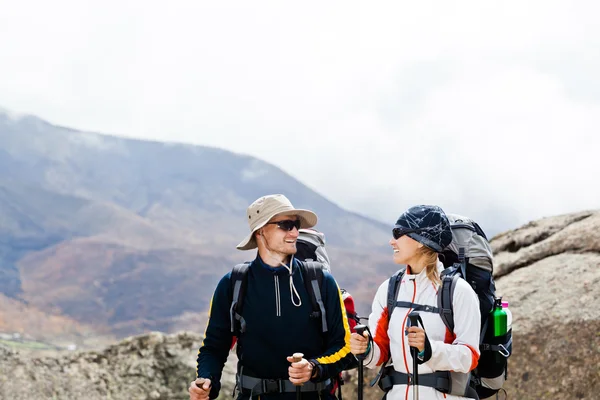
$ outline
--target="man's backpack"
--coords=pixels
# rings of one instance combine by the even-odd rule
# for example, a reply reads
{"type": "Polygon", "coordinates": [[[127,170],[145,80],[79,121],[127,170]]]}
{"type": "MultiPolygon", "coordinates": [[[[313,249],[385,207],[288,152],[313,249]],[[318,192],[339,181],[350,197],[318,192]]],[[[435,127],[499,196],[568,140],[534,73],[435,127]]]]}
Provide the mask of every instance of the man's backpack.
{"type": "MultiPolygon", "coordinates": [[[[480,398],[486,398],[494,395],[501,389],[507,376],[507,358],[512,354],[512,330],[502,337],[494,337],[489,317],[494,305],[496,291],[493,276],[493,254],[486,235],[477,223],[469,218],[454,214],[447,214],[452,230],[452,242],[444,251],[440,258],[445,268],[441,275],[442,285],[438,292],[438,308],[434,307],[409,304],[414,310],[439,313],[449,332],[454,333],[453,307],[452,301],[456,280],[461,278],[466,280],[473,288],[479,298],[481,322],[480,343],[480,356],[477,368],[471,373],[469,386],[474,388],[480,398]]],[[[387,303],[389,320],[395,306],[407,306],[396,301],[405,267],[394,274],[389,282],[387,303]]],[[[463,374],[451,372],[450,377],[452,381],[465,381],[463,374]]],[[[464,392],[452,394],[464,395],[469,393],[469,387],[464,387],[464,392]]],[[[453,385],[453,392],[457,390],[457,385],[453,385]]]]}
{"type": "Polygon", "coordinates": [[[325,248],[325,244],[326,242],[324,234],[314,229],[300,229],[296,245],[297,251],[294,257],[299,260],[311,260],[319,262],[323,264],[325,270],[331,273],[331,265],[329,257],[325,248]]]}

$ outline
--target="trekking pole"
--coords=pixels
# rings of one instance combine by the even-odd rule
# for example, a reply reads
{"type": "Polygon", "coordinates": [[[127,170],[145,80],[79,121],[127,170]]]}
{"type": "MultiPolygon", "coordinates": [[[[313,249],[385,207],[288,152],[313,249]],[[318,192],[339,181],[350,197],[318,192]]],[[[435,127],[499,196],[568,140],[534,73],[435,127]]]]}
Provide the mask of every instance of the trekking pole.
{"type": "MultiPolygon", "coordinates": [[[[358,400],[363,400],[363,386],[364,388],[363,379],[363,367],[364,365],[365,353],[357,355],[359,361],[358,378],[358,400]]],[[[355,325],[354,329],[356,333],[362,336],[364,332],[368,327],[364,325],[355,325]]]]}
{"type": "MultiPolygon", "coordinates": [[[[304,356],[303,353],[294,353],[292,357],[293,358],[293,362],[300,362],[304,356]]],[[[295,384],[296,386],[296,400],[301,400],[301,385],[303,384],[295,384]]]]}
{"type": "MultiPolygon", "coordinates": [[[[413,377],[412,381],[413,389],[413,400],[419,400],[418,383],[418,361],[417,359],[419,351],[418,348],[410,346],[411,353],[413,360],[413,377]]],[[[409,314],[410,326],[418,326],[419,312],[414,311],[409,314]]]]}

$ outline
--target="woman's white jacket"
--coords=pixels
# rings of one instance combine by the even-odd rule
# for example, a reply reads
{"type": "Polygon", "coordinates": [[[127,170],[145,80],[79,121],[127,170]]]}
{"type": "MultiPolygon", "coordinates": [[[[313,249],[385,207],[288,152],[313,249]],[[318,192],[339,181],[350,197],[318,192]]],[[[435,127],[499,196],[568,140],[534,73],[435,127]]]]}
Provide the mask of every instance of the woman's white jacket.
{"type": "MultiPolygon", "coordinates": [[[[468,372],[476,368],[479,357],[480,314],[478,297],[469,284],[462,279],[458,279],[453,296],[454,324],[454,334],[450,334],[438,313],[420,312],[424,327],[431,345],[432,355],[428,361],[419,365],[419,375],[440,371],[468,372]]],[[[387,296],[389,278],[379,288],[372,304],[372,311],[369,317],[369,328],[373,334],[374,342],[365,360],[365,365],[369,368],[378,368],[384,363],[390,361],[396,371],[403,373],[413,373],[413,364],[408,339],[405,333],[411,308],[395,307],[388,325],[387,296]]],[[[397,300],[416,304],[437,306],[437,294],[439,287],[427,278],[425,269],[417,275],[410,274],[410,267],[402,278],[397,300]]],[[[412,385],[396,385],[388,392],[387,400],[412,399],[412,385]]],[[[447,395],[429,387],[419,386],[419,399],[459,399],[463,397],[447,395]]],[[[438,262],[438,271],[444,270],[442,263],[438,262]]]]}

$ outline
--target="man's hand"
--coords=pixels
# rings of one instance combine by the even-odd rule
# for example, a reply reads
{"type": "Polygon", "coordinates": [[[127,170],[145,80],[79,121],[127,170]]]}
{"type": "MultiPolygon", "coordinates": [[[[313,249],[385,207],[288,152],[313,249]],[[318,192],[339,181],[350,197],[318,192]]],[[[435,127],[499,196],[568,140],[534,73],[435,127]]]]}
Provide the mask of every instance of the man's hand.
{"type": "Polygon", "coordinates": [[[211,383],[210,379],[201,378],[197,378],[195,381],[191,382],[189,389],[190,396],[190,400],[208,400],[211,387],[211,383]]]}
{"type": "Polygon", "coordinates": [[[310,380],[313,373],[313,369],[312,365],[307,360],[303,358],[298,362],[294,362],[293,357],[289,356],[291,357],[287,357],[287,361],[291,363],[291,364],[288,370],[289,380],[294,384],[302,384],[310,380]]]}

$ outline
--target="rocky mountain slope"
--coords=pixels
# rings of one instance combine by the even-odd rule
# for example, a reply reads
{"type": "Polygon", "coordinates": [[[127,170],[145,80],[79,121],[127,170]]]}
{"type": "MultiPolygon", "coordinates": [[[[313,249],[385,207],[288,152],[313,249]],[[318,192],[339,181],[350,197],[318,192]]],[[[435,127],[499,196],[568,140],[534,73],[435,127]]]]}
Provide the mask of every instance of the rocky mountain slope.
{"type": "MultiPolygon", "coordinates": [[[[506,389],[509,399],[597,399],[600,387],[600,310],[597,306],[600,295],[600,211],[588,211],[534,221],[518,229],[496,236],[492,241],[496,259],[498,294],[509,302],[513,315],[514,353],[510,360],[506,389]]],[[[187,333],[175,335],[150,334],[128,339],[101,351],[42,357],[0,347],[0,399],[140,399],[187,399],[186,388],[194,374],[195,358],[201,337],[187,333]]],[[[222,396],[229,398],[233,377],[233,362],[228,364],[222,396]]],[[[356,374],[352,372],[351,381],[344,386],[345,398],[354,398],[356,390],[356,374]]],[[[377,387],[366,389],[365,399],[380,399],[383,393],[377,387]]],[[[369,370],[366,379],[374,375],[369,370]]]]}

